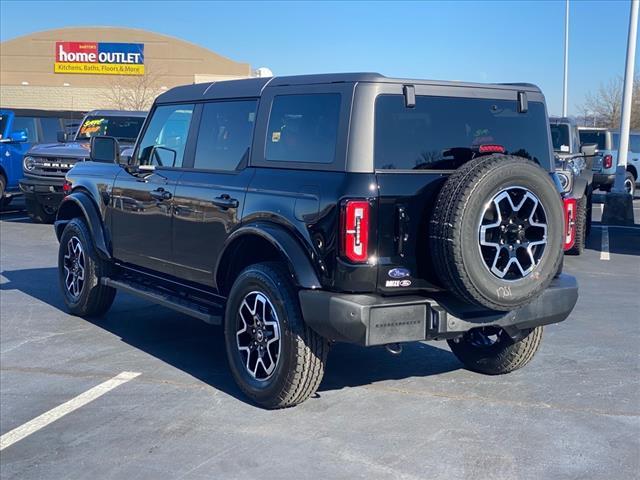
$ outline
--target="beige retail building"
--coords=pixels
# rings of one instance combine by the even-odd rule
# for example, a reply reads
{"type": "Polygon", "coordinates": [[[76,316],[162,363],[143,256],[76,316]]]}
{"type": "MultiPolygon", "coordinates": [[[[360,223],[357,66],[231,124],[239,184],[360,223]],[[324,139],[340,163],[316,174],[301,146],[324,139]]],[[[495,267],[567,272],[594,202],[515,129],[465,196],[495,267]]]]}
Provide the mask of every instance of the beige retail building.
{"type": "Polygon", "coordinates": [[[250,65],[231,60],[207,49],[179,39],[143,30],[105,27],[83,27],[58,29],[35,33],[6,41],[0,43],[0,107],[7,108],[86,111],[99,108],[132,109],[147,108],[156,95],[167,89],[178,85],[248,77],[253,75],[250,65]]]}

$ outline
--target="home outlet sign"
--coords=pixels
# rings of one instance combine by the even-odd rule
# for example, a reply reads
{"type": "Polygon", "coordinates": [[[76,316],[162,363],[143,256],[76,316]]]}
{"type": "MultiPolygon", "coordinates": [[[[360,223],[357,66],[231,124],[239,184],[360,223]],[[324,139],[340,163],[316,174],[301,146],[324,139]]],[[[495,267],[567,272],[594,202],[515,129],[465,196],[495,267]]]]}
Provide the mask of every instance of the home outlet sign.
{"type": "Polygon", "coordinates": [[[55,73],[113,75],[144,75],[144,44],[134,43],[72,42],[56,42],[56,46],[54,70],[55,73]]]}

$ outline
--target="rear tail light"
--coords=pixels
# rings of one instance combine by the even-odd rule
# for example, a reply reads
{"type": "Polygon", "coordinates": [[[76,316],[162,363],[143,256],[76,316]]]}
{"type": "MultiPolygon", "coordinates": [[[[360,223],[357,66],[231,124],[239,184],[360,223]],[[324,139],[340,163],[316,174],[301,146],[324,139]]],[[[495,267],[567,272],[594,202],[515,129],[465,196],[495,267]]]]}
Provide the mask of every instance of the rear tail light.
{"type": "Polygon", "coordinates": [[[564,198],[564,213],[565,217],[564,240],[564,251],[570,250],[574,246],[576,233],[576,226],[575,222],[577,211],[577,203],[575,198],[564,198]]]}
{"type": "Polygon", "coordinates": [[[354,263],[365,263],[368,258],[368,242],[370,211],[369,203],[364,200],[348,200],[343,205],[341,221],[341,238],[342,254],[345,258],[354,263]]]}
{"type": "Polygon", "coordinates": [[[612,167],[613,162],[612,155],[608,154],[603,156],[603,167],[606,169],[608,169],[612,167]]]}
{"type": "Polygon", "coordinates": [[[503,146],[495,144],[484,144],[479,146],[479,153],[499,153],[504,154],[506,150],[503,146]]]}

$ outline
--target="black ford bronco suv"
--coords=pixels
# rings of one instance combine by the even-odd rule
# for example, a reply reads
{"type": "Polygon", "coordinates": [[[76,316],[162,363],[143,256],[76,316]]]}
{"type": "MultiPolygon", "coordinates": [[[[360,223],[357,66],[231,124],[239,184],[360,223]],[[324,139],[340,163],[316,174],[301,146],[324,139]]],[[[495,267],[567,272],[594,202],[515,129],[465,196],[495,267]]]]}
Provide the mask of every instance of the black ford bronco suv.
{"type": "Polygon", "coordinates": [[[117,138],[123,150],[133,146],[146,116],[146,112],[105,110],[95,110],[86,114],[71,141],[67,143],[68,133],[63,131],[57,132],[58,143],[37,144],[27,152],[23,160],[23,177],[20,183],[20,189],[24,193],[26,210],[32,220],[39,223],[53,223],[56,218],[56,211],[64,195],[63,188],[65,174],[78,162],[89,159],[90,139],[94,136],[107,135],[117,138]]]}
{"type": "Polygon", "coordinates": [[[491,374],[507,373],[529,363],[539,346],[544,325],[563,321],[573,309],[578,295],[576,279],[561,272],[566,220],[554,167],[545,99],[537,87],[528,84],[490,85],[393,79],[370,73],[246,79],[173,88],[156,99],[128,162],[121,162],[116,138],[93,137],[90,161],[77,164],[66,176],[65,196],[54,225],[59,241],[59,277],[66,305],[74,315],[91,316],[106,313],[119,289],[223,327],[231,372],[241,389],[258,404],[269,409],[295,405],[307,399],[320,385],[330,343],[341,341],[368,346],[427,340],[447,340],[454,354],[471,370],[491,374]]]}

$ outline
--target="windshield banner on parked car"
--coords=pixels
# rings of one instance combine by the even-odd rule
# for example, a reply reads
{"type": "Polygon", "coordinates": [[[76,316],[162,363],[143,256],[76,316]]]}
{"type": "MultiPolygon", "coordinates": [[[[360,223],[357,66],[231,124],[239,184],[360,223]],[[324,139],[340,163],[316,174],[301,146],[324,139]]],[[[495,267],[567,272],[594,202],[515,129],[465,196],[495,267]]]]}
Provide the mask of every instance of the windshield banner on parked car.
{"type": "Polygon", "coordinates": [[[82,74],[143,75],[144,71],[144,44],[134,43],[75,42],[56,42],[56,46],[54,70],[55,73],[82,74]]]}

